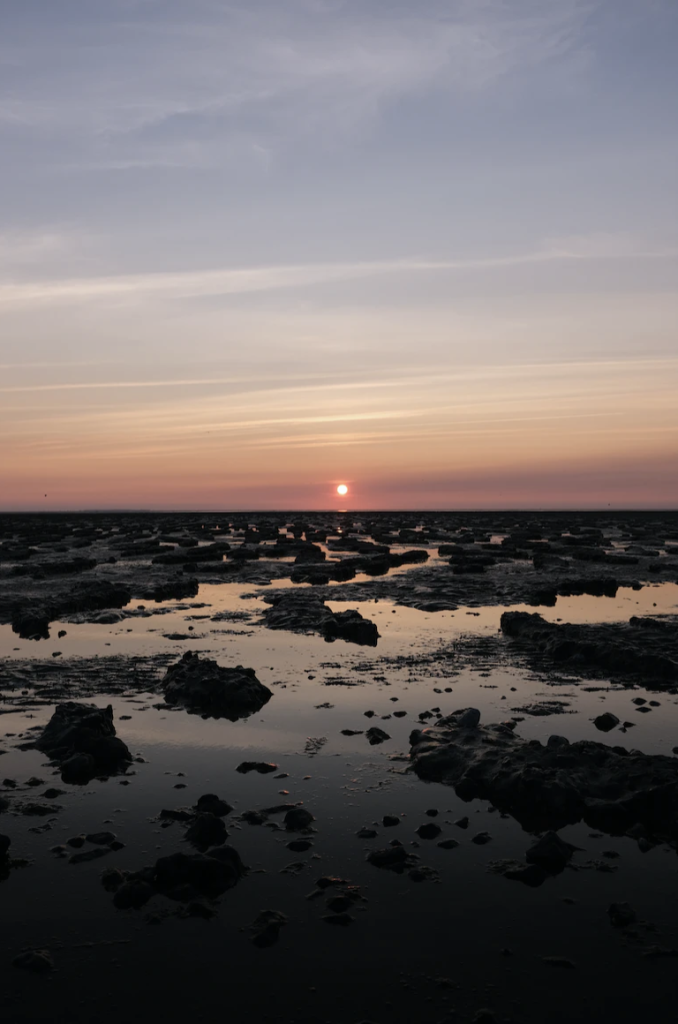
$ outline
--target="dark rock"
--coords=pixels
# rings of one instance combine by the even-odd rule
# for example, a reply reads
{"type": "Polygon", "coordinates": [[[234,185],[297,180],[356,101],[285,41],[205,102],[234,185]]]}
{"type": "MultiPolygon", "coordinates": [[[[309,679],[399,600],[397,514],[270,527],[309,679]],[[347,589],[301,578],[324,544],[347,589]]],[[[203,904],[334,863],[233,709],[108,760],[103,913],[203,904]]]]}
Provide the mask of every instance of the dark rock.
{"type": "Polygon", "coordinates": [[[385,815],[382,820],[383,827],[392,827],[396,826],[400,824],[400,818],[392,815],[385,815]]]}
{"type": "Polygon", "coordinates": [[[367,730],[365,734],[369,741],[370,745],[376,745],[392,738],[386,732],[377,727],[372,727],[367,730]]]}
{"type": "Polygon", "coordinates": [[[326,907],[334,913],[340,913],[347,910],[351,907],[353,902],[349,896],[345,895],[337,895],[339,896],[334,896],[327,900],[326,907]]]}
{"type": "Polygon", "coordinates": [[[232,721],[260,710],[272,696],[272,691],[258,680],[253,669],[237,666],[233,668],[224,668],[211,659],[202,659],[196,654],[187,651],[180,661],[169,668],[161,684],[167,703],[183,705],[190,713],[206,714],[214,718],[225,717],[232,721]]]}
{"type": "Polygon", "coordinates": [[[376,830],[370,828],[364,827],[357,832],[356,836],[363,839],[371,839],[376,838],[378,834],[376,830]]]}
{"type": "Polygon", "coordinates": [[[678,683],[678,647],[676,630],[666,632],[636,628],[632,625],[619,624],[585,625],[549,623],[537,614],[510,611],[502,613],[501,628],[504,633],[539,658],[574,667],[579,671],[603,672],[614,677],[631,677],[656,680],[661,684],[678,683]]]}
{"type": "Polygon", "coordinates": [[[257,946],[261,948],[267,947],[273,945],[278,939],[281,927],[287,924],[287,917],[282,912],[271,910],[264,910],[257,917],[249,928],[251,940],[257,946]]]}
{"type": "Polygon", "coordinates": [[[127,746],[116,736],[111,705],[101,709],[94,705],[72,702],[56,705],[55,712],[35,743],[37,749],[46,753],[55,760],[61,762],[62,778],[67,782],[79,783],[88,781],[96,774],[106,774],[126,769],[132,758],[127,746]]]}
{"type": "Polygon", "coordinates": [[[240,815],[241,819],[251,825],[259,826],[264,824],[268,817],[260,811],[256,810],[247,810],[240,815]]]}
{"type": "Polygon", "coordinates": [[[480,710],[473,708],[469,708],[454,713],[457,719],[457,726],[464,728],[474,728],[479,724],[480,718],[480,710]]]}
{"type": "Polygon", "coordinates": [[[153,883],[160,892],[168,892],[184,885],[188,885],[204,896],[213,898],[235,886],[246,870],[236,850],[227,846],[222,846],[206,855],[177,853],[161,858],[157,861],[153,870],[153,883]]]}
{"type": "Polygon", "coordinates": [[[12,629],[23,638],[32,639],[49,639],[49,625],[51,621],[74,613],[92,611],[108,608],[121,608],[131,600],[131,592],[124,585],[106,580],[79,581],[69,589],[54,594],[47,600],[28,598],[20,602],[12,608],[12,629]]]}
{"type": "Polygon", "coordinates": [[[178,808],[174,809],[162,809],[158,817],[162,820],[169,820],[183,822],[192,821],[196,813],[193,810],[185,808],[178,808]]]}
{"type": "Polygon", "coordinates": [[[440,875],[435,869],[425,865],[418,865],[408,870],[408,876],[412,881],[417,882],[429,881],[440,882],[440,875]]]}
{"type": "Polygon", "coordinates": [[[105,891],[114,892],[126,881],[126,874],[115,868],[108,868],[101,873],[101,881],[105,891]]]}
{"type": "Polygon", "coordinates": [[[140,879],[124,881],[116,890],[113,899],[114,905],[119,909],[138,909],[144,905],[154,896],[156,891],[153,886],[149,883],[140,879]]]}
{"type": "Polygon", "coordinates": [[[549,877],[547,871],[539,864],[520,865],[509,862],[500,872],[506,878],[510,880],[517,880],[530,887],[539,887],[549,877]]]}
{"type": "Polygon", "coordinates": [[[471,842],[477,845],[484,845],[490,842],[492,839],[491,835],[488,832],[484,831],[477,834],[471,838],[471,842]]]}
{"type": "Polygon", "coordinates": [[[300,839],[298,840],[294,840],[286,844],[286,848],[294,852],[304,852],[313,847],[313,843],[310,840],[300,839]]]}
{"type": "Polygon", "coordinates": [[[594,719],[594,724],[597,729],[604,732],[608,732],[617,726],[620,722],[619,718],[609,712],[605,712],[594,719]]]}
{"type": "Polygon", "coordinates": [[[95,860],[112,852],[109,848],[98,847],[81,853],[73,854],[69,859],[69,863],[74,865],[89,862],[95,860]]]}
{"type": "Polygon", "coordinates": [[[85,838],[89,842],[96,845],[108,845],[114,842],[116,838],[115,834],[109,831],[103,831],[103,832],[87,834],[85,838]]]}
{"type": "Polygon", "coordinates": [[[349,885],[348,880],[337,876],[322,876],[316,880],[317,889],[324,890],[331,887],[336,887],[349,885]]]}
{"type": "Polygon", "coordinates": [[[70,757],[65,759],[61,765],[61,776],[64,782],[71,784],[85,784],[91,780],[97,773],[97,768],[95,759],[90,754],[75,754],[70,757]]]}
{"type": "Polygon", "coordinates": [[[229,814],[233,810],[232,806],[225,801],[213,794],[203,794],[198,800],[196,804],[196,808],[199,813],[209,813],[219,817],[223,817],[229,814]]]}
{"type": "Polygon", "coordinates": [[[288,811],[285,816],[284,821],[286,828],[291,831],[295,831],[302,830],[308,827],[315,819],[313,815],[303,807],[295,807],[288,811]]]}
{"type": "Polygon", "coordinates": [[[328,641],[339,639],[367,646],[376,646],[379,636],[376,625],[369,620],[363,618],[359,612],[352,610],[336,613],[332,612],[316,594],[292,590],[265,598],[272,606],[264,612],[263,621],[269,629],[284,629],[301,633],[314,632],[319,633],[328,641]]]}
{"type": "Polygon", "coordinates": [[[429,840],[436,838],[441,833],[442,829],[434,823],[427,823],[422,825],[416,830],[416,834],[422,839],[429,840]]]}
{"type": "Polygon", "coordinates": [[[43,949],[26,951],[16,956],[12,962],[14,966],[20,969],[29,971],[33,973],[44,974],[51,972],[54,968],[54,964],[49,950],[43,949]]]}
{"type": "Polygon", "coordinates": [[[266,774],[271,773],[277,770],[278,765],[272,763],[260,762],[246,761],[239,764],[236,769],[239,773],[247,773],[251,771],[256,771],[261,774],[266,774]]]}
{"type": "Polygon", "coordinates": [[[576,848],[562,839],[554,831],[549,831],[527,850],[526,857],[528,863],[538,864],[553,873],[562,871],[571,858],[573,853],[576,848]]]}
{"type": "Polygon", "coordinates": [[[380,850],[371,851],[367,856],[367,861],[371,864],[376,867],[394,871],[399,874],[407,867],[414,866],[414,860],[411,855],[408,855],[404,847],[399,846],[390,846],[380,850]]]}
{"type": "Polygon", "coordinates": [[[11,838],[3,834],[0,834],[0,858],[6,858],[11,844],[11,838]]]}
{"type": "Polygon", "coordinates": [[[443,849],[448,850],[454,849],[460,845],[458,841],[450,838],[450,839],[443,840],[437,843],[437,846],[443,849]]]}
{"type": "Polygon", "coordinates": [[[637,921],[637,915],[627,902],[621,903],[612,903],[609,907],[607,912],[611,923],[614,927],[624,927],[633,924],[637,921]]]}
{"type": "Polygon", "coordinates": [[[332,913],[323,915],[323,920],[329,924],[341,927],[346,927],[354,922],[355,918],[345,912],[338,913],[332,913]]]}
{"type": "Polygon", "coordinates": [[[449,716],[430,729],[415,732],[411,755],[414,769],[421,778],[451,784],[463,800],[486,799],[501,811],[511,813],[527,831],[556,830],[583,819],[589,826],[621,835],[638,821],[651,832],[678,839],[678,781],[673,757],[661,755],[650,755],[585,740],[566,745],[543,745],[537,740],[524,741],[505,723],[471,729],[459,728],[455,716],[449,716]]]}
{"type": "Polygon", "coordinates": [[[205,849],[210,846],[222,845],[228,837],[226,828],[222,819],[211,813],[205,813],[197,814],[194,823],[186,830],[186,839],[200,849],[205,849]]]}
{"type": "Polygon", "coordinates": [[[541,958],[542,962],[552,967],[562,969],[574,969],[575,965],[572,961],[564,957],[558,956],[545,956],[541,958]]]}
{"type": "Polygon", "coordinates": [[[49,804],[43,804],[32,802],[26,802],[14,806],[22,814],[28,816],[39,816],[44,817],[56,814],[62,809],[61,805],[49,804]]]}

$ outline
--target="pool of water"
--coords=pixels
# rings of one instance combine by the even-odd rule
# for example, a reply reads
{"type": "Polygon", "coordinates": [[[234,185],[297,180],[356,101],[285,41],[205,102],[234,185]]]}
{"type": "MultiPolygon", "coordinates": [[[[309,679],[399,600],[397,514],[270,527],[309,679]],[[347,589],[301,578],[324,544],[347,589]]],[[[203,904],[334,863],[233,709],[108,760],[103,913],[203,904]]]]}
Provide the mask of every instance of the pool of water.
{"type": "MultiPolygon", "coordinates": [[[[203,585],[194,601],[163,602],[113,624],[53,622],[50,640],[20,641],[7,626],[0,627],[0,649],[5,673],[19,688],[5,687],[0,719],[0,775],[11,798],[38,798],[48,785],[65,789],[59,813],[41,819],[4,813],[0,830],[12,836],[12,853],[31,862],[0,883],[5,962],[25,945],[51,948],[58,970],[44,984],[9,969],[3,989],[8,1021],[39,1020],[50,1005],[61,1022],[140,1018],[159,1013],[167,1020],[210,1017],[219,991],[223,1010],[240,1019],[348,1024],[355,1021],[470,1020],[477,1009],[491,1004],[500,1018],[519,1021],[634,1020],[641,1009],[643,984],[668,1005],[675,963],[668,957],[649,958],[610,927],[605,910],[611,901],[629,900],[662,948],[677,944],[673,899],[677,870],[676,853],[660,846],[643,855],[634,839],[594,834],[582,823],[560,833],[580,848],[572,867],[534,891],[490,872],[492,861],[522,857],[533,838],[485,802],[462,803],[451,788],[423,782],[407,771],[408,736],[422,711],[476,706],[486,722],[516,716],[521,736],[543,739],[554,732],[668,754],[678,742],[678,697],[647,692],[660,705],[641,715],[630,701],[645,690],[571,681],[553,685],[510,665],[435,657],[457,640],[497,634],[501,607],[425,613],[383,601],[351,604],[377,624],[381,637],[376,649],[267,629],[257,623],[265,606],[260,597],[242,597],[242,584],[203,585]],[[158,896],[141,911],[117,911],[98,877],[105,866],[136,869],[169,852],[187,849],[181,824],[157,821],[160,809],[192,805],[203,792],[216,792],[236,808],[226,821],[232,843],[252,870],[222,901],[213,921],[179,920],[170,901],[158,896]],[[113,704],[118,734],[141,759],[128,775],[79,787],[63,786],[38,751],[17,749],[27,729],[47,723],[53,710],[31,686],[30,663],[47,662],[65,679],[79,662],[99,659],[102,667],[98,705],[113,704]],[[159,690],[119,686],[107,692],[107,658],[180,657],[185,650],[252,668],[274,694],[262,711],[240,722],[210,719],[159,706],[159,690]],[[288,850],[289,832],[236,820],[243,811],[299,800],[315,815],[310,851],[300,855],[288,850]],[[349,928],[329,927],[323,920],[325,899],[307,900],[315,879],[328,874],[350,879],[366,896],[349,928]],[[370,849],[386,845],[396,837],[439,874],[439,881],[418,882],[373,868],[365,859],[370,849]],[[73,835],[107,828],[126,845],[94,863],[73,865],[50,851],[73,835]],[[280,910],[290,919],[274,948],[256,950],[242,930],[265,908],[280,910]],[[605,709],[635,724],[625,737],[597,733],[591,719],[605,709]],[[451,851],[417,838],[417,826],[432,820],[461,845],[451,851]],[[239,775],[234,768],[244,759],[274,761],[277,773],[239,775]],[[389,740],[371,747],[364,735],[343,736],[342,729],[364,730],[373,724],[387,731],[389,740]],[[537,718],[519,709],[541,701],[560,701],[563,713],[537,718]],[[567,957],[574,971],[545,966],[542,956],[567,957]],[[634,995],[620,981],[630,969],[643,983],[634,995]],[[356,836],[364,826],[378,831],[375,840],[356,836]],[[381,825],[384,814],[401,819],[394,829],[381,825]],[[480,831],[492,836],[485,846],[471,842],[480,831]],[[32,776],[45,784],[27,787],[32,776]],[[468,816],[466,830],[454,823],[468,816]]],[[[551,621],[615,622],[637,614],[677,613],[678,585],[658,584],[639,591],[620,589],[616,598],[571,597],[538,611],[551,621]]]]}

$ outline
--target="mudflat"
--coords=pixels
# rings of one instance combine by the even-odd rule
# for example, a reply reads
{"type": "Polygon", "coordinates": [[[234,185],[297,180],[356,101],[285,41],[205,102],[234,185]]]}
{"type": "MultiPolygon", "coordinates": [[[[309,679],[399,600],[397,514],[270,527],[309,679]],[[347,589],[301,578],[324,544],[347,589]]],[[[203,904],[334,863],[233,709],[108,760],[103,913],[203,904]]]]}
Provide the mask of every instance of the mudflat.
{"type": "Polygon", "coordinates": [[[169,1021],[212,1017],[217,993],[233,1019],[338,1024],[406,1022],[637,1020],[651,1001],[655,1020],[672,1020],[678,936],[673,905],[678,838],[678,513],[283,513],[0,515],[0,894],[3,900],[2,1000],[7,1021],[103,1022],[154,1017],[169,1021]]]}

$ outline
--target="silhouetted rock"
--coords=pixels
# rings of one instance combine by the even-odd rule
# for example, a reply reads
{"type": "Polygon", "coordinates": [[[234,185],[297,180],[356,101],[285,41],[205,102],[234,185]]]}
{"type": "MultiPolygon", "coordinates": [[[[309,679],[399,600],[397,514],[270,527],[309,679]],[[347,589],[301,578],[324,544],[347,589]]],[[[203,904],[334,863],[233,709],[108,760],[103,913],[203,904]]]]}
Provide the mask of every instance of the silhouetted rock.
{"type": "Polygon", "coordinates": [[[138,909],[143,906],[154,896],[156,891],[151,883],[140,879],[132,879],[123,883],[116,889],[113,901],[115,906],[119,909],[138,909]]]}
{"type": "Polygon", "coordinates": [[[295,807],[287,812],[284,819],[286,829],[295,831],[303,829],[308,827],[315,818],[309,811],[302,807],[295,807]]]}
{"type": "Polygon", "coordinates": [[[201,813],[210,813],[219,817],[223,817],[229,814],[233,809],[231,805],[214,794],[205,794],[198,798],[196,805],[196,810],[201,813]]]}
{"type": "Polygon", "coordinates": [[[392,738],[386,732],[377,727],[372,727],[367,730],[365,734],[369,741],[370,745],[376,745],[386,741],[392,738]]]}
{"type": "Polygon", "coordinates": [[[571,858],[576,848],[562,839],[554,831],[548,831],[527,851],[526,856],[528,863],[538,864],[553,873],[562,871],[571,858]]]}
{"type": "Polygon", "coordinates": [[[378,850],[374,850],[369,853],[366,858],[369,863],[376,867],[401,873],[407,868],[415,867],[417,860],[415,856],[407,853],[406,849],[400,845],[395,845],[378,850]]]}
{"type": "Polygon", "coordinates": [[[85,582],[79,581],[72,584],[69,590],[52,594],[48,599],[31,597],[21,600],[14,605],[11,612],[12,629],[23,638],[32,639],[49,638],[49,622],[71,614],[109,608],[121,608],[131,600],[131,592],[126,585],[105,580],[96,579],[85,582]]]}
{"type": "Polygon", "coordinates": [[[51,972],[54,968],[54,964],[49,950],[42,949],[24,951],[15,957],[12,962],[15,967],[38,974],[45,974],[51,972]]]}
{"type": "Polygon", "coordinates": [[[317,595],[305,591],[287,591],[265,598],[272,605],[264,612],[263,621],[269,629],[283,629],[295,632],[318,632],[329,642],[339,639],[367,646],[376,646],[379,636],[376,625],[353,609],[338,613],[332,612],[317,595]]]}
{"type": "Polygon", "coordinates": [[[106,774],[125,769],[132,759],[129,749],[116,735],[111,704],[103,709],[91,704],[68,702],[56,706],[53,716],[34,745],[60,763],[64,782],[80,783],[88,781],[96,774],[106,774]]]}
{"type": "Polygon", "coordinates": [[[620,721],[617,717],[609,712],[605,712],[594,719],[594,726],[600,731],[606,732],[610,731],[618,725],[620,721]]]}
{"type": "Polygon", "coordinates": [[[522,649],[563,666],[581,671],[603,672],[615,676],[649,679],[660,684],[678,683],[678,619],[672,623],[673,628],[657,631],[621,624],[583,625],[550,623],[539,615],[525,612],[511,611],[501,615],[501,629],[506,635],[520,643],[522,649]]]}
{"type": "Polygon", "coordinates": [[[225,668],[210,659],[200,657],[192,652],[186,652],[180,661],[169,668],[161,684],[167,703],[183,705],[189,712],[206,714],[216,718],[225,717],[233,721],[260,710],[272,696],[272,691],[258,680],[253,669],[240,666],[225,668]]]}
{"type": "Polygon", "coordinates": [[[210,846],[216,846],[224,843],[228,836],[223,820],[212,813],[199,813],[190,827],[186,830],[186,839],[200,849],[205,849],[210,846]]]}
{"type": "Polygon", "coordinates": [[[268,947],[275,943],[278,939],[281,927],[287,924],[287,917],[282,912],[271,910],[265,910],[260,913],[252,924],[249,929],[251,941],[258,947],[268,947]]]}
{"type": "Polygon", "coordinates": [[[611,923],[614,927],[625,927],[635,923],[637,920],[637,916],[635,912],[627,902],[621,903],[612,903],[609,907],[607,912],[611,923]]]}
{"type": "Polygon", "coordinates": [[[206,855],[177,853],[157,859],[151,880],[159,892],[169,892],[187,883],[201,894],[210,897],[215,897],[233,887],[246,871],[238,854],[232,847],[222,846],[206,855]]]}
{"type": "Polygon", "coordinates": [[[651,832],[671,838],[678,838],[678,778],[673,757],[650,755],[589,741],[570,743],[563,737],[551,737],[545,746],[537,740],[524,740],[515,735],[513,722],[468,729],[459,726],[457,716],[452,715],[440,720],[434,728],[413,731],[410,737],[412,765],[419,777],[451,784],[463,800],[488,799],[502,811],[510,813],[528,830],[556,829],[583,819],[591,826],[612,833],[622,833],[639,821],[651,832]]]}
{"type": "Polygon", "coordinates": [[[239,764],[236,769],[239,773],[244,774],[255,771],[261,774],[268,774],[277,770],[278,765],[273,763],[264,762],[244,761],[239,764]]]}

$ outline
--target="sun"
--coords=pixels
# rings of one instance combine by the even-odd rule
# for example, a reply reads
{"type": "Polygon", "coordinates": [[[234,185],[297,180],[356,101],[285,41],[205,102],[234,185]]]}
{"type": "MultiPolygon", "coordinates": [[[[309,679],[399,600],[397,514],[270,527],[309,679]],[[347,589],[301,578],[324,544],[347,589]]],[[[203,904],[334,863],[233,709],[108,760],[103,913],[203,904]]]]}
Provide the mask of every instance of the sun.
{"type": "Polygon", "coordinates": [[[348,487],[344,484],[339,484],[336,489],[338,494],[342,496],[346,495],[348,492],[348,487]]]}

